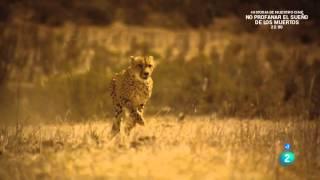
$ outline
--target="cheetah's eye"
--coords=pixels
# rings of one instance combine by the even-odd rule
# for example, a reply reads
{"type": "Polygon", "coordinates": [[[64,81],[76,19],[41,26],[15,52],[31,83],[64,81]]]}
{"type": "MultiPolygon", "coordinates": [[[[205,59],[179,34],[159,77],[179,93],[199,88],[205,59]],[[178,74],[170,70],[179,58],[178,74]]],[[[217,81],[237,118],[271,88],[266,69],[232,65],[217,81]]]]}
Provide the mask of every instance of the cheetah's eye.
{"type": "Polygon", "coordinates": [[[136,65],[140,68],[142,68],[144,66],[141,64],[136,65]]]}
{"type": "Polygon", "coordinates": [[[153,66],[150,64],[146,65],[150,68],[153,66]]]}

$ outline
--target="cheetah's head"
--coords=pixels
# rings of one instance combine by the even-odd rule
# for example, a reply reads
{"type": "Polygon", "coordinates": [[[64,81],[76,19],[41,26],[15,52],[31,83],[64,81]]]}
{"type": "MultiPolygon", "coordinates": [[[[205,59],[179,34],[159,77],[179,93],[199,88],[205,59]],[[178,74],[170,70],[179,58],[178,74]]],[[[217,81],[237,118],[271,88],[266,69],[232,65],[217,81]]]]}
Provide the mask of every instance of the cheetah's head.
{"type": "Polygon", "coordinates": [[[150,78],[155,66],[155,62],[153,56],[131,56],[131,69],[136,77],[141,79],[146,80],[149,78],[150,78]]]}

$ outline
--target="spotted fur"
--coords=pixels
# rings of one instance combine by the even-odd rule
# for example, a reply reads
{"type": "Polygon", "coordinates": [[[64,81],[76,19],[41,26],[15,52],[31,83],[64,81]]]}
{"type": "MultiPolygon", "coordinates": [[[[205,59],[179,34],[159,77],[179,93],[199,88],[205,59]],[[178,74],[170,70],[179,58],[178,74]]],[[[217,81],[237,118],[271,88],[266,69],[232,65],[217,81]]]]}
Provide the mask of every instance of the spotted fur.
{"type": "Polygon", "coordinates": [[[135,57],[131,56],[131,65],[126,69],[121,72],[116,74],[112,79],[110,89],[111,87],[111,95],[113,103],[115,119],[112,126],[112,135],[116,135],[120,130],[120,125],[123,120],[124,122],[125,114],[129,114],[130,118],[126,121],[124,130],[126,134],[129,134],[132,128],[137,124],[144,125],[143,110],[145,105],[151,96],[152,92],[153,84],[153,80],[151,79],[151,75],[155,66],[155,63],[152,56],[142,57],[144,56],[139,56],[135,57]]]}

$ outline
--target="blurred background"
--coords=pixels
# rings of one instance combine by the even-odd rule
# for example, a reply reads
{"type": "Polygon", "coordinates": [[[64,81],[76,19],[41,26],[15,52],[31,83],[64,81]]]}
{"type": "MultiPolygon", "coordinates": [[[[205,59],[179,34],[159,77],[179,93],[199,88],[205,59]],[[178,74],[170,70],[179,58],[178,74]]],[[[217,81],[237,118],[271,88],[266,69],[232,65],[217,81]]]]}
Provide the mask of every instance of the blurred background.
{"type": "Polygon", "coordinates": [[[307,119],[318,119],[320,114],[320,2],[316,0],[279,0],[275,1],[253,0],[83,0],[47,0],[43,1],[29,0],[0,0],[0,122],[31,121],[73,120],[80,121],[95,117],[103,118],[112,116],[111,100],[108,93],[109,82],[113,74],[128,66],[130,55],[152,55],[160,62],[152,77],[155,81],[153,95],[147,107],[147,114],[174,114],[183,117],[187,115],[215,115],[223,117],[263,118],[296,117],[307,119]],[[246,22],[244,16],[252,10],[303,10],[310,18],[297,26],[287,26],[282,30],[271,30],[269,26],[255,26],[250,22],[246,22]]]}

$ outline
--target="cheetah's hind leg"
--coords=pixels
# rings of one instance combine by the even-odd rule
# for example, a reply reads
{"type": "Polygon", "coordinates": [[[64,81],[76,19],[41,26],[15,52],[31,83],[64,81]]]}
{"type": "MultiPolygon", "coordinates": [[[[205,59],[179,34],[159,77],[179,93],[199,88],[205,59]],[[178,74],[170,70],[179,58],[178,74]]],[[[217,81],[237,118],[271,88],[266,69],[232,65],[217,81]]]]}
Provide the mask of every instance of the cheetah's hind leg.
{"type": "Polygon", "coordinates": [[[110,134],[111,139],[112,138],[117,135],[120,131],[120,125],[122,120],[123,122],[123,111],[121,106],[117,104],[114,109],[115,113],[115,118],[113,118],[113,122],[110,134]]]}

